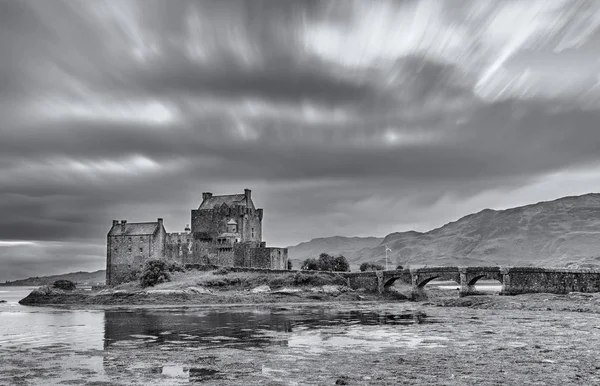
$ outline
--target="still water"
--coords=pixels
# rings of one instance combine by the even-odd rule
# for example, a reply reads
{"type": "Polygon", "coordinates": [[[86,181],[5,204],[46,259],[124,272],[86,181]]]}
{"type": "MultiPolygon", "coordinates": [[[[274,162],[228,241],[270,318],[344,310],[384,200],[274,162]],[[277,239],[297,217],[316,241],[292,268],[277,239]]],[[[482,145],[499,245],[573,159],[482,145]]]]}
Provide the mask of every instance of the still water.
{"type": "Polygon", "coordinates": [[[15,287],[0,287],[0,307],[0,384],[46,385],[55,384],[180,384],[199,381],[217,384],[236,384],[239,380],[249,384],[259,384],[268,381],[296,384],[290,370],[295,359],[341,352],[362,355],[396,347],[415,348],[440,348],[448,338],[433,336],[418,326],[436,322],[435,318],[423,317],[408,304],[383,306],[375,304],[349,307],[334,304],[306,305],[283,304],[266,306],[241,306],[231,307],[215,306],[179,308],[114,308],[89,310],[43,307],[28,307],[19,305],[18,300],[26,296],[33,288],[15,287]]]}

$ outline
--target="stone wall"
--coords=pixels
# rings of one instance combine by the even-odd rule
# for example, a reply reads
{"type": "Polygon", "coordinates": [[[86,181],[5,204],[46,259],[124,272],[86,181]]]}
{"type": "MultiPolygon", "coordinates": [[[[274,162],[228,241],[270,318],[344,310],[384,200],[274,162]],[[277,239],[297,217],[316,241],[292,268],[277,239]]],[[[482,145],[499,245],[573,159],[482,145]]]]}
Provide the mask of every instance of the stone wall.
{"type": "Polygon", "coordinates": [[[227,222],[233,218],[238,224],[238,231],[241,236],[241,242],[250,241],[255,241],[260,242],[262,239],[262,209],[257,210],[240,206],[231,208],[226,206],[223,206],[213,209],[191,210],[192,223],[191,230],[197,240],[213,240],[220,234],[228,232],[227,222]]]}
{"type": "Polygon", "coordinates": [[[348,281],[348,287],[355,289],[359,289],[363,288],[370,292],[379,292],[379,282],[377,274],[375,271],[369,271],[367,272],[359,272],[350,274],[346,273],[345,275],[348,281]]]}
{"type": "Polygon", "coordinates": [[[503,287],[502,294],[508,295],[539,292],[546,293],[565,294],[571,292],[600,292],[600,272],[588,270],[575,270],[543,268],[513,267],[503,270],[503,287]]]}
{"type": "Polygon", "coordinates": [[[191,233],[167,233],[165,239],[165,257],[170,260],[176,261],[182,264],[194,263],[193,237],[191,233]]]}
{"type": "Polygon", "coordinates": [[[270,269],[286,270],[288,265],[288,249],[286,248],[269,247],[268,249],[270,253],[270,269]]]}
{"type": "Polygon", "coordinates": [[[461,290],[461,296],[473,295],[477,294],[474,287],[478,279],[486,279],[499,280],[502,284],[502,295],[511,295],[527,293],[544,293],[565,294],[571,292],[600,292],[600,271],[527,267],[430,267],[398,271],[384,271],[349,273],[344,274],[350,287],[355,289],[362,288],[375,292],[383,292],[395,281],[412,282],[413,292],[417,294],[423,294],[425,285],[431,280],[437,279],[452,280],[460,284],[461,290]]]}
{"type": "Polygon", "coordinates": [[[129,281],[129,280],[140,272],[145,262],[154,257],[157,249],[154,235],[144,235],[142,236],[108,236],[107,245],[107,285],[114,285],[129,281]]]}

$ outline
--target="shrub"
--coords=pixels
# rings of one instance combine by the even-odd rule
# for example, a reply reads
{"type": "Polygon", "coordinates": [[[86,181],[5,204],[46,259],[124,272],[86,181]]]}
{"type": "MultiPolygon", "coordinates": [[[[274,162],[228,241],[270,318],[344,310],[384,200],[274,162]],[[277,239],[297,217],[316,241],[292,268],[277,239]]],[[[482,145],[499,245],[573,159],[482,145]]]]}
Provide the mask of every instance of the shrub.
{"type": "Polygon", "coordinates": [[[321,253],[318,260],[312,258],[306,259],[303,263],[301,268],[304,270],[333,271],[340,272],[345,272],[350,271],[349,263],[344,256],[340,255],[335,257],[326,253],[321,253]]]}
{"type": "Polygon", "coordinates": [[[360,271],[364,272],[365,271],[369,271],[384,270],[384,268],[382,265],[374,263],[367,262],[363,262],[359,267],[360,271]]]}
{"type": "Polygon", "coordinates": [[[226,275],[230,273],[230,269],[226,267],[221,267],[223,268],[220,268],[214,272],[214,275],[226,275]]]}
{"type": "Polygon", "coordinates": [[[148,260],[145,264],[140,277],[140,283],[143,288],[170,281],[171,279],[171,273],[176,271],[183,272],[184,268],[179,263],[162,260],[148,260]]]}
{"type": "Polygon", "coordinates": [[[53,283],[53,288],[55,288],[63,290],[68,290],[68,291],[77,289],[76,288],[76,284],[73,282],[69,280],[58,280],[53,283]]]}

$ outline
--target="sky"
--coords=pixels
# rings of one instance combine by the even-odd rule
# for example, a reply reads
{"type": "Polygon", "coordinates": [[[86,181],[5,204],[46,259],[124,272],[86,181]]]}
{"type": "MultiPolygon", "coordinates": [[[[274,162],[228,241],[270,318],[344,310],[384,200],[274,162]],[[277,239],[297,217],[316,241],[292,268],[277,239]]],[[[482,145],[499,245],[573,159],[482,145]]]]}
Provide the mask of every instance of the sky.
{"type": "Polygon", "coordinates": [[[207,190],[215,194],[241,193],[249,187],[256,205],[264,208],[263,237],[271,246],[288,246],[320,236],[383,236],[392,232],[411,230],[426,231],[485,208],[500,209],[600,190],[600,1],[557,0],[390,1],[384,0],[267,1],[113,0],[0,0],[0,281],[38,275],[101,269],[105,267],[106,235],[113,219],[144,222],[163,218],[168,232],[182,231],[207,190]]]}

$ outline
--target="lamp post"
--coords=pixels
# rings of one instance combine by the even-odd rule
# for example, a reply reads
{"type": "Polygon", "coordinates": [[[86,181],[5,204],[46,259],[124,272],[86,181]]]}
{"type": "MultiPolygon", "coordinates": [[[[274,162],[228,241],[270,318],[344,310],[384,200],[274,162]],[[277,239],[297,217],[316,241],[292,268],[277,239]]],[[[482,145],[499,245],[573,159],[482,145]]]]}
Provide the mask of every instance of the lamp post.
{"type": "Polygon", "coordinates": [[[391,250],[386,244],[385,248],[386,262],[386,270],[388,270],[388,251],[392,252],[391,251],[391,250]]]}

